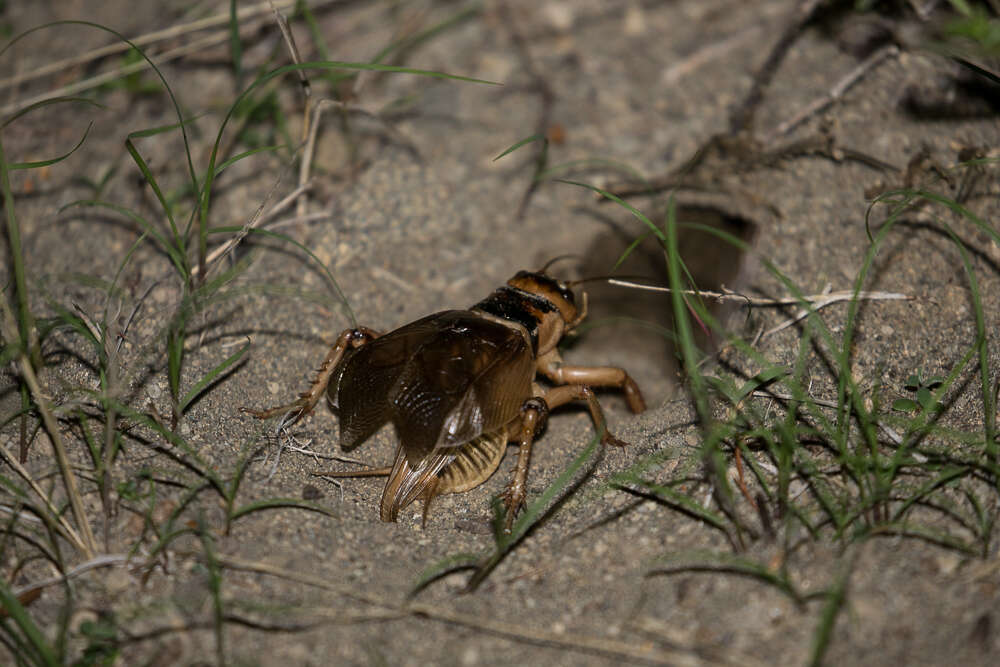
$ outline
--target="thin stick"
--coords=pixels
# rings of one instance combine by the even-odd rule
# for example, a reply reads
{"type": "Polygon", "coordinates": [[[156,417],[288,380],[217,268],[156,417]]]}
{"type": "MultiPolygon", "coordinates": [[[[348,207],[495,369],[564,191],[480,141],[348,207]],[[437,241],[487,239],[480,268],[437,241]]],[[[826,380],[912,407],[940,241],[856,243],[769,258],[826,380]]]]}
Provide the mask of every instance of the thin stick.
{"type": "MultiPolygon", "coordinates": [[[[681,294],[704,297],[718,301],[740,301],[747,305],[762,307],[771,307],[791,305],[800,305],[804,302],[812,305],[811,309],[800,309],[789,319],[756,336],[757,341],[791,326],[813,313],[832,304],[857,300],[913,300],[915,297],[899,293],[875,291],[860,291],[856,293],[852,290],[848,290],[796,297],[773,298],[755,297],[739,294],[723,287],[723,291],[691,290],[682,290],[681,294]]],[[[609,284],[659,292],[672,292],[670,288],[642,284],[620,279],[608,279],[609,284]]]]}
{"type": "MultiPolygon", "coordinates": [[[[50,91],[31,98],[10,104],[0,109],[0,115],[7,115],[16,113],[34,104],[58,97],[71,96],[90,90],[104,84],[144,70],[149,67],[149,63],[145,59],[50,91]]],[[[191,43],[154,56],[159,66],[169,61],[202,51],[211,46],[226,42],[229,38],[228,32],[218,32],[191,43]]]]}
{"type": "MultiPolygon", "coordinates": [[[[794,401],[801,400],[789,394],[784,394],[771,390],[754,390],[751,395],[762,398],[776,399],[786,401],[794,401]]],[[[831,408],[837,408],[840,404],[833,400],[816,398],[810,396],[805,400],[819,406],[831,408]]]]}
{"type": "Polygon", "coordinates": [[[417,291],[415,285],[402,279],[390,271],[372,263],[370,270],[371,273],[376,279],[393,283],[398,287],[407,292],[414,293],[417,291]]]}
{"type": "Polygon", "coordinates": [[[531,199],[541,182],[539,176],[544,170],[548,161],[548,132],[552,122],[552,114],[556,99],[556,94],[537,66],[531,52],[529,42],[518,28],[508,2],[501,2],[496,5],[496,10],[507,31],[520,60],[521,68],[532,81],[530,85],[540,96],[540,106],[534,132],[543,138],[532,159],[534,167],[531,179],[523,194],[515,216],[516,221],[523,220],[531,199]]]}
{"type": "MultiPolygon", "coordinates": [[[[0,79],[0,90],[44,77],[53,74],[61,73],[70,68],[90,62],[106,56],[128,51],[132,46],[120,41],[89,51],[83,54],[51,63],[25,73],[20,73],[8,78],[0,79]]],[[[191,22],[144,34],[131,40],[135,46],[141,47],[220,25],[227,25],[230,21],[229,10],[191,22]]],[[[270,2],[239,9],[237,13],[237,21],[239,22],[265,14],[270,10],[270,2]]],[[[295,0],[278,0],[277,5],[282,9],[295,5],[295,0]]]]}
{"type": "MultiPolygon", "coordinates": [[[[334,107],[345,113],[362,115],[377,122],[398,142],[412,151],[420,159],[420,153],[409,138],[391,125],[377,113],[356,105],[346,104],[339,100],[324,98],[313,102],[311,109],[311,115],[303,126],[308,128],[308,134],[305,139],[299,169],[299,181],[300,185],[305,183],[309,180],[314,157],[321,117],[324,111],[329,107],[334,107]]],[[[302,196],[298,203],[297,216],[302,217],[306,215],[304,208],[306,199],[302,196]]]]}
{"type": "MultiPolygon", "coordinates": [[[[28,355],[23,351],[19,356],[21,375],[29,390],[41,415],[43,422],[48,433],[63,480],[74,518],[82,536],[75,538],[87,558],[93,558],[97,552],[96,541],[84,509],[76,478],[72,470],[57,422],[50,408],[48,399],[42,391],[28,355]]],[[[9,341],[18,340],[16,322],[6,299],[0,299],[2,310],[2,325],[4,338],[9,341]]],[[[12,461],[4,448],[0,447],[4,452],[4,456],[12,461]]],[[[55,515],[61,519],[60,513],[51,509],[55,515]]],[[[51,508],[51,503],[46,499],[46,505],[51,508]]],[[[38,493],[37,486],[33,485],[38,493]]]]}
{"type": "MultiPolygon", "coordinates": [[[[287,19],[274,4],[271,0],[269,0],[273,15],[282,35],[292,60],[295,65],[300,65],[302,61],[294,36],[289,27],[287,19]]],[[[298,69],[297,73],[306,101],[306,116],[304,120],[308,123],[308,102],[311,95],[311,84],[304,70],[298,69]]],[[[303,139],[305,136],[306,127],[304,128],[303,139]]]]}
{"type": "Polygon", "coordinates": [[[730,117],[730,134],[735,135],[751,128],[754,116],[763,98],[764,91],[769,85],[776,73],[779,65],[800,34],[805,25],[810,21],[823,0],[800,0],[792,18],[771,50],[767,58],[755,76],[751,89],[730,117]]]}
{"type": "Polygon", "coordinates": [[[4,447],[0,446],[0,455],[7,464],[26,482],[45,505],[46,509],[56,521],[56,528],[79,552],[85,552],[86,548],[78,533],[68,522],[64,514],[53,505],[42,489],[15,457],[10,454],[4,447]]]}
{"type": "Polygon", "coordinates": [[[275,576],[334,592],[343,596],[392,611],[502,636],[517,641],[556,647],[566,650],[597,654],[656,664],[683,665],[706,665],[706,660],[690,652],[665,649],[654,650],[647,645],[589,636],[550,632],[536,628],[507,623],[490,618],[477,617],[464,612],[428,604],[399,602],[386,596],[356,590],[348,586],[331,581],[328,577],[316,576],[299,571],[287,570],[264,562],[247,560],[219,553],[216,562],[227,568],[275,576]]]}
{"type": "Polygon", "coordinates": [[[698,49],[684,59],[673,64],[662,72],[659,82],[664,85],[674,85],[686,76],[710,62],[719,59],[748,42],[756,41],[764,31],[763,26],[755,26],[731,36],[698,49]]]}
{"type": "MultiPolygon", "coordinates": [[[[311,116],[306,116],[304,121],[305,141],[299,167],[299,182],[300,186],[309,180],[318,133],[318,128],[321,115],[326,106],[339,104],[338,100],[322,99],[313,104],[311,116]]],[[[304,197],[297,201],[297,216],[302,217],[305,213],[306,201],[304,197]]]]}
{"type": "Polygon", "coordinates": [[[875,52],[834,85],[827,94],[815,100],[791,118],[783,122],[766,137],[764,144],[769,145],[779,138],[787,134],[811,117],[823,111],[839,99],[868,73],[873,70],[884,61],[899,56],[900,50],[896,45],[889,45],[875,52]]]}
{"type": "MultiPolygon", "coordinates": [[[[251,218],[236,235],[223,244],[212,250],[206,257],[206,265],[210,266],[216,261],[233,250],[249,233],[253,229],[260,227],[287,208],[303,192],[312,188],[312,184],[308,183],[295,189],[272,207],[266,214],[262,213],[264,207],[276,188],[280,183],[280,177],[275,183],[268,195],[251,218]]],[[[200,267],[196,266],[191,269],[192,275],[197,275],[200,267]]]]}
{"type": "Polygon", "coordinates": [[[664,70],[660,77],[660,84],[671,85],[675,84],[688,75],[710,62],[721,59],[736,49],[742,47],[745,43],[759,40],[766,27],[763,23],[771,19],[775,14],[784,14],[786,10],[782,4],[774,4],[763,6],[759,5],[754,8],[754,19],[758,24],[723,38],[718,41],[697,49],[682,60],[676,62],[664,70]]]}
{"type": "MultiPolygon", "coordinates": [[[[761,398],[775,399],[785,401],[798,401],[801,400],[789,394],[785,394],[772,390],[754,390],[751,395],[761,398]]],[[[893,429],[881,421],[877,420],[876,425],[880,427],[890,440],[897,445],[902,445],[903,441],[902,437],[893,429]]],[[[840,404],[833,400],[810,397],[804,400],[816,405],[829,408],[839,408],[840,404]]],[[[920,457],[918,453],[914,455],[920,457]]],[[[776,473],[776,469],[771,472],[776,473]]],[[[758,464],[762,463],[758,460],[758,464]]]]}
{"type": "MultiPolygon", "coordinates": [[[[720,301],[740,301],[750,305],[763,307],[772,306],[799,305],[803,303],[822,304],[820,307],[843,301],[850,301],[856,298],[860,300],[914,300],[915,297],[899,293],[874,291],[860,291],[855,295],[854,290],[849,290],[796,297],[773,298],[746,296],[723,287],[721,291],[697,290],[682,290],[680,293],[691,296],[699,296],[720,301]]],[[[671,293],[671,288],[643,284],[625,280],[612,278],[608,280],[608,284],[651,291],[671,293]]]]}
{"type": "Polygon", "coordinates": [[[855,300],[912,300],[913,297],[897,293],[879,292],[867,292],[861,291],[856,294],[852,291],[841,291],[807,298],[812,306],[812,310],[801,309],[790,319],[764,332],[761,338],[771,335],[791,326],[816,311],[838,302],[851,302],[855,300]]]}
{"type": "MultiPolygon", "coordinates": [[[[312,102],[310,81],[304,70],[298,68],[297,73],[304,97],[301,141],[308,146],[301,159],[299,177],[299,187],[302,188],[309,180],[309,173],[308,168],[303,169],[306,164],[307,156],[311,163],[312,147],[308,145],[310,141],[315,142],[315,134],[310,126],[312,102]]],[[[272,4],[273,17],[279,28],[292,62],[297,65],[302,63],[301,57],[286,17],[272,4]]],[[[307,198],[303,193],[297,200],[297,217],[306,216],[307,198]]]]}
{"type": "Polygon", "coordinates": [[[329,219],[331,215],[329,211],[316,211],[301,217],[294,215],[290,217],[280,219],[270,223],[268,226],[271,230],[281,227],[296,224],[305,224],[325,219],[329,219]]]}
{"type": "Polygon", "coordinates": [[[47,587],[61,583],[93,569],[126,563],[129,557],[124,554],[109,554],[96,557],[78,565],[58,576],[26,585],[14,591],[14,595],[19,598],[23,595],[40,591],[47,587]]]}

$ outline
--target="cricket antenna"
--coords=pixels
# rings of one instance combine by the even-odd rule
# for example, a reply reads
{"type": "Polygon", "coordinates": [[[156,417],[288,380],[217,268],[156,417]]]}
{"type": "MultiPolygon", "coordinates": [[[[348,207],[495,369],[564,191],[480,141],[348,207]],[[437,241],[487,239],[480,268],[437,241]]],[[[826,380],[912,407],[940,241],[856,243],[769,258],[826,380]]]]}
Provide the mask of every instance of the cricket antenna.
{"type": "Polygon", "coordinates": [[[544,264],[542,268],[538,270],[538,273],[546,274],[549,267],[553,264],[561,260],[573,258],[579,259],[583,259],[582,255],[576,254],[562,254],[564,255],[559,255],[549,260],[544,264]]]}

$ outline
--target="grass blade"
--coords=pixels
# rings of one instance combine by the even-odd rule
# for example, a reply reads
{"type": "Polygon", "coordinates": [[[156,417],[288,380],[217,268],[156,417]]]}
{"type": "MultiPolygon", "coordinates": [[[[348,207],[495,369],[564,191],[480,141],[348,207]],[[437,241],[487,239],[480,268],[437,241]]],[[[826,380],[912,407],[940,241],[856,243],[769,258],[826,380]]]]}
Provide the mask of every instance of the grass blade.
{"type": "Polygon", "coordinates": [[[43,100],[30,105],[11,115],[0,124],[0,129],[4,129],[14,121],[23,116],[37,109],[54,104],[65,103],[82,103],[92,105],[101,109],[106,109],[105,105],[88,98],[63,96],[43,100]]]}
{"type": "MultiPolygon", "coordinates": [[[[0,578],[0,601],[5,615],[11,619],[21,632],[25,641],[18,641],[19,644],[33,652],[33,657],[37,659],[37,664],[55,667],[61,664],[55,652],[42,631],[35,623],[8,586],[6,581],[0,578]]],[[[0,617],[0,628],[9,635],[14,634],[6,627],[6,623],[0,617]]]]}
{"type": "Polygon", "coordinates": [[[408,594],[407,598],[412,598],[431,583],[451,573],[475,568],[477,563],[481,561],[481,555],[465,552],[452,555],[433,563],[422,571],[408,594]]]}
{"type": "Polygon", "coordinates": [[[646,577],[683,571],[712,571],[730,573],[751,577],[773,586],[787,595],[801,606],[809,596],[800,592],[784,573],[775,571],[763,564],[753,560],[735,555],[708,551],[691,551],[673,554],[656,559],[654,567],[646,573],[646,577]]]}
{"type": "Polygon", "coordinates": [[[233,511],[229,521],[233,522],[238,519],[249,514],[263,510],[289,508],[300,509],[316,512],[332,518],[339,518],[338,514],[332,510],[317,504],[306,501],[293,498],[282,498],[280,497],[251,502],[238,508],[233,511]]]}
{"type": "MultiPolygon", "coordinates": [[[[602,434],[598,433],[588,445],[544,491],[536,500],[529,504],[514,523],[509,534],[498,531],[494,551],[480,559],[476,570],[467,584],[467,590],[475,590],[505,557],[515,545],[519,543],[533,526],[555,508],[555,501],[568,490],[573,488],[573,481],[578,478],[580,471],[589,463],[595,463],[594,456],[596,452],[604,450],[600,445],[602,434]]],[[[503,523],[502,512],[497,512],[495,522],[503,523]]]]}
{"type": "Polygon", "coordinates": [[[546,137],[540,134],[536,134],[525,138],[515,143],[503,151],[493,159],[494,162],[515,151],[525,145],[537,141],[546,141],[546,137]]]}
{"type": "Polygon", "coordinates": [[[83,145],[93,125],[92,121],[88,126],[81,138],[71,150],[64,154],[54,158],[44,160],[9,164],[8,168],[11,170],[20,170],[38,168],[48,166],[62,161],[70,156],[83,145]]]}
{"type": "Polygon", "coordinates": [[[691,497],[672,488],[645,480],[634,475],[616,476],[616,487],[628,492],[635,492],[630,484],[644,489],[667,505],[673,507],[718,529],[729,537],[729,527],[728,522],[724,516],[707,509],[691,497]]]}
{"type": "Polygon", "coordinates": [[[183,413],[186,409],[201,393],[204,389],[214,382],[229,370],[242,361],[250,346],[249,342],[243,345],[238,351],[231,355],[205,375],[191,388],[179,402],[179,409],[183,413]]]}

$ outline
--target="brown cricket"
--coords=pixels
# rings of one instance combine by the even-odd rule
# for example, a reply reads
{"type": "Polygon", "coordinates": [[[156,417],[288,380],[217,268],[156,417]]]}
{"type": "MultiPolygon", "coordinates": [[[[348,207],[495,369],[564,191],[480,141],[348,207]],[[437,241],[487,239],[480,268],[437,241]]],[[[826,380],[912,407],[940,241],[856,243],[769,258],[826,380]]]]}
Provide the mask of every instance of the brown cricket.
{"type": "Polygon", "coordinates": [[[289,405],[249,413],[263,419],[284,413],[283,427],[310,413],[325,389],[330,407],[339,416],[340,444],[343,449],[354,448],[391,420],[400,443],[392,467],[345,473],[338,476],[382,475],[389,477],[381,499],[380,519],[395,522],[400,511],[419,498],[423,500],[425,520],[430,503],[436,495],[467,491],[486,481],[502,461],[508,441],[517,441],[519,448],[515,472],[504,493],[507,531],[526,496],[526,481],[532,444],[551,409],[579,399],[586,402],[592,419],[605,444],[626,445],[608,432],[602,410],[591,387],[621,388],[629,408],[637,414],[646,408],[637,383],[621,368],[564,365],[557,348],[559,341],[586,317],[586,293],[578,310],[572,288],[541,271],[522,271],[469,310],[447,310],[433,314],[382,335],[365,327],[343,330],[325,358],[310,389],[289,405]],[[546,389],[534,380],[540,374],[556,386],[546,389]]]}

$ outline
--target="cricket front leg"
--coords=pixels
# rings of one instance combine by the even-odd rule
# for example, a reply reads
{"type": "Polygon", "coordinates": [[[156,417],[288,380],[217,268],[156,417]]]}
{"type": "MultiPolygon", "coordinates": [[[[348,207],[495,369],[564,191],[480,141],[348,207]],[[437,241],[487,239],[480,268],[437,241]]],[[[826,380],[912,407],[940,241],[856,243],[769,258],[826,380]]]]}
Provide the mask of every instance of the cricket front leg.
{"type": "Polygon", "coordinates": [[[645,402],[637,384],[626,371],[619,367],[603,366],[598,367],[567,365],[563,363],[561,358],[555,349],[538,358],[538,371],[558,385],[582,385],[592,387],[614,387],[622,390],[627,404],[633,413],[642,413],[646,408],[645,402]]]}
{"type": "Polygon", "coordinates": [[[282,427],[291,425],[310,412],[326,390],[333,375],[348,349],[357,348],[378,337],[378,333],[365,327],[361,327],[354,329],[346,329],[340,334],[323,361],[312,384],[308,390],[300,395],[298,399],[288,404],[262,410],[242,408],[243,412],[250,414],[260,419],[266,419],[281,414],[286,414],[281,423],[282,427]]]}

